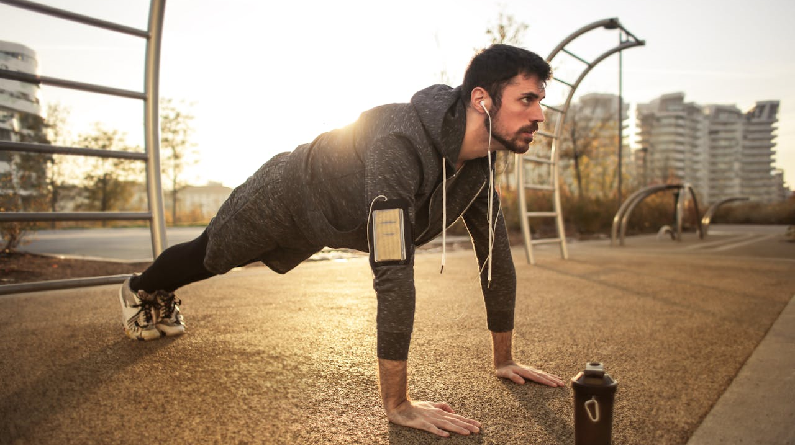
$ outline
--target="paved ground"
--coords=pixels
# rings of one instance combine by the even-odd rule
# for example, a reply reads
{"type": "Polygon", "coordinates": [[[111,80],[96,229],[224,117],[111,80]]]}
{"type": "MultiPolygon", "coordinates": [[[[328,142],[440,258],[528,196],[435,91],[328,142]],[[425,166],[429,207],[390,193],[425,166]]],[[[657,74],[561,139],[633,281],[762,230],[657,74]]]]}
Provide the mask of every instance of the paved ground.
{"type": "MultiPolygon", "coordinates": [[[[3,382],[0,392],[0,443],[135,443],[159,441],[182,443],[297,443],[425,444],[443,441],[428,434],[388,424],[380,409],[375,368],[375,301],[366,259],[309,263],[282,277],[263,268],[248,268],[186,287],[180,293],[190,330],[180,339],[141,343],[126,340],[121,332],[115,286],[0,297],[0,368],[3,382]]],[[[686,444],[735,378],[751,372],[751,381],[758,381],[767,370],[742,368],[795,294],[795,245],[783,241],[783,233],[761,241],[772,246],[760,252],[735,248],[713,251],[688,247],[706,241],[662,242],[652,237],[629,238],[624,248],[610,248],[607,242],[570,244],[570,260],[561,260],[551,245],[537,251],[538,266],[525,266],[523,251],[514,250],[519,286],[515,346],[516,358],[566,377],[574,376],[588,360],[601,360],[619,383],[614,429],[615,444],[686,444]]],[[[512,444],[572,444],[572,389],[520,386],[495,379],[490,368],[490,347],[472,253],[460,252],[449,255],[444,275],[438,276],[439,255],[421,254],[416,259],[417,311],[410,360],[410,383],[413,398],[447,401],[462,414],[478,419],[484,426],[480,436],[451,438],[443,443],[512,444]]],[[[754,395],[778,400],[792,413],[792,374],[790,370],[777,392],[764,385],[754,395]]],[[[757,443],[742,429],[723,443],[757,443]]],[[[793,339],[791,322],[778,337],[791,348],[793,339]]],[[[740,243],[733,234],[723,242],[740,243]]]]}

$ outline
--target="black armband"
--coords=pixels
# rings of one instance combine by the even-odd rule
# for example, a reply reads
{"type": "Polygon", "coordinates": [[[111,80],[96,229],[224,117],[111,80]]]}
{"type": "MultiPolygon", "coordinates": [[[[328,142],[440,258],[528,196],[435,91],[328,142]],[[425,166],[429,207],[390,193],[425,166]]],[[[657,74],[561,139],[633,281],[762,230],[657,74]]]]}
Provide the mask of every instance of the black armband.
{"type": "Polygon", "coordinates": [[[408,203],[402,199],[388,199],[380,200],[376,198],[371,205],[368,221],[368,236],[371,267],[386,265],[407,265],[411,260],[414,251],[411,223],[409,219],[408,203]]]}

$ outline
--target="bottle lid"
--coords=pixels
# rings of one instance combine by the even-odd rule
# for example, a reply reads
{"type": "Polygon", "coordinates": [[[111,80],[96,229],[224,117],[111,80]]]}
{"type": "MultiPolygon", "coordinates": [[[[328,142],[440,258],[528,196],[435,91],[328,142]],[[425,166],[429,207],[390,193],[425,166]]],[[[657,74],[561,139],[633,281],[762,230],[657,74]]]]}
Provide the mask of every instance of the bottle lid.
{"type": "Polygon", "coordinates": [[[574,387],[587,387],[592,389],[601,388],[609,392],[614,392],[616,388],[617,383],[609,374],[605,373],[604,366],[601,362],[588,362],[585,367],[585,371],[580,374],[573,382],[574,387]]]}

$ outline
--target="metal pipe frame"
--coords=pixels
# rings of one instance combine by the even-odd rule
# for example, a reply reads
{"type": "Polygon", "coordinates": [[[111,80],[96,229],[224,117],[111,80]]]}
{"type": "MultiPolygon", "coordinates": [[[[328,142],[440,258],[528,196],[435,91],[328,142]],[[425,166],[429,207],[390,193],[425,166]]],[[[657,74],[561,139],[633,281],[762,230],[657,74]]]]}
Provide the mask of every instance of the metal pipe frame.
{"type": "Polygon", "coordinates": [[[89,92],[134,99],[145,100],[146,98],[145,94],[139,92],[74,81],[63,79],[20,72],[0,69],[0,78],[1,78],[39,85],[47,85],[89,92]]]}
{"type": "Polygon", "coordinates": [[[165,0],[151,0],[148,29],[150,37],[147,42],[145,76],[145,91],[146,95],[145,106],[145,151],[148,157],[146,166],[149,209],[152,215],[150,227],[152,243],[153,259],[157,257],[167,246],[165,224],[165,213],[161,182],[160,161],[160,132],[159,109],[159,79],[160,57],[163,20],[165,9],[165,0]]]}
{"type": "Polygon", "coordinates": [[[119,284],[123,283],[130,275],[114,275],[110,276],[68,279],[44,281],[33,283],[25,283],[4,285],[0,286],[0,296],[20,293],[66,289],[102,285],[119,284]]]}
{"type": "Polygon", "coordinates": [[[77,221],[99,221],[122,220],[152,220],[152,214],[148,212],[2,212],[0,215],[0,223],[5,222],[26,222],[77,221]]]}
{"type": "Polygon", "coordinates": [[[701,228],[703,232],[703,237],[707,236],[709,227],[711,223],[712,218],[720,206],[729,203],[739,201],[747,201],[750,199],[747,197],[732,197],[724,199],[709,206],[704,215],[701,219],[701,228]]]}
{"type": "MultiPolygon", "coordinates": [[[[550,160],[552,165],[552,178],[554,190],[554,204],[557,214],[556,223],[560,240],[561,257],[568,260],[565,232],[560,193],[559,178],[559,153],[558,146],[562,133],[563,124],[566,118],[570,104],[575,92],[586,75],[597,65],[612,54],[634,47],[645,45],[645,41],[638,39],[624,28],[617,18],[610,18],[591,23],[577,30],[562,41],[552,50],[546,60],[550,64],[556,55],[561,51],[584,63],[586,67],[575,82],[571,84],[566,83],[569,88],[569,93],[562,109],[550,108],[560,113],[556,122],[554,135],[552,139],[550,160]],[[597,28],[620,29],[633,39],[624,41],[617,46],[605,52],[594,60],[589,62],[565,49],[567,45],[580,36],[597,28]]],[[[535,264],[532,249],[533,243],[526,214],[526,196],[524,180],[524,163],[522,155],[517,154],[517,179],[519,212],[525,243],[526,258],[530,264],[535,264]]]]}
{"type": "MultiPolygon", "coordinates": [[[[146,161],[147,189],[150,212],[0,212],[0,222],[84,221],[93,220],[150,220],[153,257],[157,257],[167,245],[165,228],[164,207],[160,174],[159,93],[159,69],[165,0],[151,0],[147,32],[137,29],[25,0],[0,0],[0,3],[79,23],[146,39],[144,93],[7,70],[0,70],[0,77],[38,85],[42,84],[96,93],[141,100],[145,101],[145,153],[136,153],[73,147],[49,146],[42,144],[19,143],[4,141],[0,142],[0,151],[13,151],[103,157],[146,161]]],[[[102,277],[0,286],[0,294],[117,283],[121,283],[126,276],[102,277]]]]}
{"type": "Polygon", "coordinates": [[[146,31],[110,22],[61,9],[25,0],[0,0],[0,2],[12,6],[51,16],[108,30],[135,36],[145,38],[149,38],[150,34],[146,31]]]}
{"type": "Polygon", "coordinates": [[[114,158],[146,161],[148,157],[146,153],[134,152],[128,152],[116,150],[108,150],[84,148],[59,146],[35,143],[27,143],[4,141],[0,141],[0,151],[15,152],[22,152],[46,154],[58,154],[84,156],[106,158],[114,158]]]}

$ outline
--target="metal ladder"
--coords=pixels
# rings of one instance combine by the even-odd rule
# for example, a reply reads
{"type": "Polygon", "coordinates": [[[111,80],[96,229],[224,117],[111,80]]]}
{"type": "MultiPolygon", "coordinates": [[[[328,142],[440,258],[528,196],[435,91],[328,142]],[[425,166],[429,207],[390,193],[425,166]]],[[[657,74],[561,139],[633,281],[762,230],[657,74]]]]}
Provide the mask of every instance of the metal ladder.
{"type": "Polygon", "coordinates": [[[611,55],[632,47],[645,45],[644,41],[638,39],[621,25],[617,18],[610,18],[594,22],[579,29],[560,42],[545,60],[550,64],[557,54],[562,52],[583,63],[585,67],[575,82],[568,82],[556,77],[551,78],[569,89],[564,106],[560,108],[544,105],[546,110],[556,113],[555,133],[539,131],[535,134],[552,139],[549,158],[543,158],[516,154],[516,163],[519,215],[523,233],[526,257],[529,264],[535,264],[532,246],[542,244],[559,244],[562,259],[568,259],[565,229],[560,197],[559,164],[559,144],[566,115],[575,92],[585,76],[598,64],[611,55]],[[619,45],[609,50],[590,62],[564,48],[578,37],[590,31],[601,28],[612,30],[619,29],[619,45]],[[553,191],[553,211],[527,211],[527,189],[549,191],[553,191]],[[557,237],[546,239],[532,239],[529,218],[556,218],[557,237]],[[551,170],[551,185],[527,184],[524,177],[525,164],[548,165],[551,170]]]}
{"type": "MultiPolygon", "coordinates": [[[[83,156],[124,159],[145,162],[149,212],[0,212],[0,222],[98,221],[139,220],[149,221],[154,259],[166,248],[165,222],[160,173],[159,94],[159,71],[161,40],[166,0],[150,0],[148,29],[142,30],[26,0],[0,0],[2,4],[61,19],[118,33],[134,36],[146,40],[144,92],[133,91],[4,69],[0,69],[0,78],[38,85],[47,85],[81,91],[139,100],[144,102],[145,153],[138,153],[76,147],[65,147],[46,144],[0,141],[0,151],[83,156]]],[[[0,295],[15,293],[121,283],[128,275],[108,276],[16,284],[0,285],[0,295]]]]}

